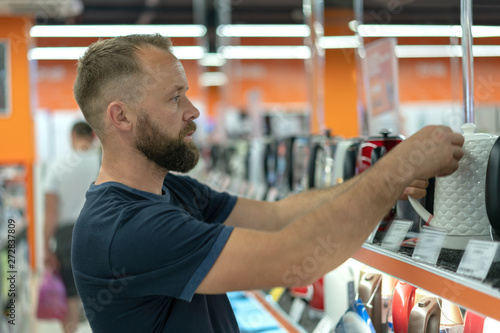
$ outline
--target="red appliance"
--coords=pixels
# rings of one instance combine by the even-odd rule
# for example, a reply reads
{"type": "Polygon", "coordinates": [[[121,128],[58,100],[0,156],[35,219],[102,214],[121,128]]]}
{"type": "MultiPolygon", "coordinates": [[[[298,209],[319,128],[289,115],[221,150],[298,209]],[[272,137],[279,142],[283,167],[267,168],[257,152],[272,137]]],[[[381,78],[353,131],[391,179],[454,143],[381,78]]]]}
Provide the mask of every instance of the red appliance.
{"type": "Polygon", "coordinates": [[[404,140],[404,137],[400,135],[394,136],[390,136],[391,131],[387,129],[384,129],[380,131],[381,136],[368,137],[364,139],[360,146],[358,150],[358,155],[357,159],[356,168],[357,173],[360,173],[366,170],[376,162],[380,158],[388,152],[398,144],[404,140]]]}
{"type": "Polygon", "coordinates": [[[483,316],[473,312],[469,311],[466,312],[464,323],[464,333],[483,333],[484,323],[486,318],[483,316]]]}
{"type": "MultiPolygon", "coordinates": [[[[359,147],[356,165],[356,173],[360,173],[367,170],[371,166],[379,159],[392,149],[398,144],[404,140],[404,137],[400,135],[394,136],[390,136],[391,131],[387,129],[380,130],[381,136],[368,137],[364,139],[359,147]]],[[[396,201],[393,207],[380,222],[375,238],[382,238],[388,230],[396,215],[396,201]]]]}
{"type": "Polygon", "coordinates": [[[394,332],[401,333],[408,333],[408,329],[409,321],[410,314],[415,302],[415,295],[416,287],[413,286],[404,282],[399,281],[396,286],[393,298],[392,311],[392,315],[394,332]]]}

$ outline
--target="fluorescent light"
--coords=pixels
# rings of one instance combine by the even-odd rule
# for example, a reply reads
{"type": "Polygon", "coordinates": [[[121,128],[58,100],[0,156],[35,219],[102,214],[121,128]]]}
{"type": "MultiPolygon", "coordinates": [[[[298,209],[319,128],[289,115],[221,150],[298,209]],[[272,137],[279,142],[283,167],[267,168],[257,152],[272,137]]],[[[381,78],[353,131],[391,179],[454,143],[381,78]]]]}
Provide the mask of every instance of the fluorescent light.
{"type": "Polygon", "coordinates": [[[359,35],[363,37],[446,37],[455,36],[456,32],[451,25],[380,25],[374,24],[366,25],[364,24],[357,27],[359,35]]]}
{"type": "Polygon", "coordinates": [[[219,48],[219,53],[221,53],[224,58],[229,59],[307,59],[311,57],[311,52],[308,46],[225,46],[219,48]]]}
{"type": "MultiPolygon", "coordinates": [[[[353,23],[348,26],[355,32],[356,28],[360,36],[365,37],[462,37],[462,28],[458,25],[399,25],[365,24],[356,27],[353,23]]],[[[482,37],[500,37],[500,26],[473,26],[471,27],[473,37],[477,38],[482,37]]]]}
{"type": "MultiPolygon", "coordinates": [[[[401,58],[432,58],[445,57],[443,58],[452,57],[462,57],[462,50],[460,45],[397,45],[395,48],[396,57],[401,58]]],[[[473,45],[473,57],[500,57],[500,45],[473,45]]]]}
{"type": "Polygon", "coordinates": [[[279,25],[273,24],[252,24],[254,25],[246,24],[242,24],[240,25],[221,25],[217,27],[216,32],[218,36],[225,37],[306,37],[310,35],[310,30],[308,26],[304,24],[293,24],[289,25],[283,24],[279,25]]]}
{"type": "Polygon", "coordinates": [[[206,67],[210,66],[219,67],[223,66],[226,62],[226,58],[225,60],[220,54],[216,53],[205,53],[205,55],[197,62],[202,66],[206,66],[206,67]]]}
{"type": "Polygon", "coordinates": [[[158,33],[165,36],[172,37],[200,37],[205,35],[207,30],[204,25],[191,25],[39,25],[31,27],[30,34],[31,37],[113,37],[132,34],[151,34],[158,33]]]}
{"type": "Polygon", "coordinates": [[[474,45],[473,48],[473,56],[476,57],[499,57],[500,55],[500,46],[498,45],[474,45]]]}
{"type": "MultiPolygon", "coordinates": [[[[28,51],[28,60],[78,60],[85,52],[88,47],[36,47],[28,51]]],[[[197,59],[201,59],[205,53],[205,49],[200,46],[175,46],[173,49],[173,53],[177,58],[182,60],[197,59]]]]}
{"type": "Polygon", "coordinates": [[[352,48],[356,48],[360,46],[360,42],[356,36],[324,36],[319,38],[319,46],[324,49],[339,49],[352,48]]]}
{"type": "Polygon", "coordinates": [[[473,37],[500,37],[500,26],[472,26],[472,31],[473,37]]]}
{"type": "Polygon", "coordinates": [[[199,82],[201,86],[221,86],[227,83],[228,79],[225,73],[221,72],[205,72],[201,74],[199,78],[199,82]]]}
{"type": "Polygon", "coordinates": [[[395,48],[396,57],[401,58],[429,58],[452,57],[461,57],[461,47],[458,45],[396,45],[395,48]]]}
{"type": "Polygon", "coordinates": [[[200,46],[174,46],[173,49],[173,53],[178,59],[189,60],[195,60],[202,59],[205,53],[205,48],[200,46]]]}
{"type": "Polygon", "coordinates": [[[87,47],[37,47],[28,51],[28,60],[72,60],[79,59],[86,51],[87,47]]]}

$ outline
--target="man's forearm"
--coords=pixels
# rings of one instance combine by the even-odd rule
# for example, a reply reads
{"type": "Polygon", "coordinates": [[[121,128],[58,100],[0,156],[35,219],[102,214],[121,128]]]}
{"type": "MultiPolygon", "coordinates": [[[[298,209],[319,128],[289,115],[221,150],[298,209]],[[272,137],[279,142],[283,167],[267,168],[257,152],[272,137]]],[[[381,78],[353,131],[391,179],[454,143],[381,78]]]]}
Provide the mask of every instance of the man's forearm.
{"type": "Polygon", "coordinates": [[[292,195],[278,202],[277,202],[279,218],[281,224],[280,228],[284,227],[294,220],[320,207],[325,203],[334,199],[346,191],[355,184],[362,178],[363,174],[359,174],[345,182],[328,188],[311,190],[292,195]]]}
{"type": "Polygon", "coordinates": [[[282,239],[288,240],[283,247],[291,246],[284,251],[294,252],[289,257],[293,258],[289,265],[290,269],[283,274],[285,285],[310,282],[341,263],[351,256],[354,251],[359,248],[379,221],[398,198],[400,194],[411,182],[412,176],[398,177],[392,176],[397,168],[391,159],[382,159],[379,163],[346,186],[342,191],[342,195],[337,195],[334,200],[327,200],[316,209],[310,209],[308,214],[304,215],[282,230],[282,239]],[[351,186],[355,184],[359,186],[351,186]]]}
{"type": "Polygon", "coordinates": [[[237,204],[228,218],[224,223],[227,225],[265,231],[277,231],[282,229],[295,220],[319,207],[325,203],[332,200],[356,184],[363,175],[361,174],[342,184],[326,189],[312,190],[292,195],[282,200],[275,202],[270,202],[250,200],[242,198],[238,198],[237,204]]]}

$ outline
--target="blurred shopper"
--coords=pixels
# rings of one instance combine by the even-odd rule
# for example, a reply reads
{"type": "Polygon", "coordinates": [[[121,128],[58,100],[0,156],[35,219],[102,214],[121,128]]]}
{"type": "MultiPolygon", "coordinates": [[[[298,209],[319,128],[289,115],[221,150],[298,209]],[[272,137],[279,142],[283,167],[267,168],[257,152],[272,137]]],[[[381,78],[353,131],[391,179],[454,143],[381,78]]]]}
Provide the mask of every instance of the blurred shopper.
{"type": "Polygon", "coordinates": [[[455,172],[462,155],[463,136],[441,126],[426,127],[397,146],[367,171],[343,184],[329,189],[304,192],[276,202],[260,202],[216,192],[186,176],[173,175],[170,171],[186,172],[197,164],[198,151],[192,140],[198,111],[187,98],[188,84],[183,66],[172,53],[170,39],[157,35],[132,35],[99,41],[92,45],[80,60],[74,90],[75,97],[85,117],[103,144],[103,160],[99,176],[87,193],[87,200],[75,227],[73,243],[73,267],[77,286],[94,333],[109,332],[239,332],[226,292],[236,290],[266,289],[276,286],[297,286],[309,284],[345,261],[360,247],[398,198],[408,195],[423,197],[429,177],[455,172]]]}
{"type": "Polygon", "coordinates": [[[80,302],[73,277],[71,265],[71,245],[73,228],[85,201],[85,194],[88,188],[98,175],[100,164],[100,155],[94,144],[94,134],[90,126],[85,122],[80,121],[73,125],[71,133],[71,150],[63,156],[50,165],[45,182],[45,209],[44,242],[45,257],[44,261],[46,269],[53,271],[59,271],[66,290],[68,301],[68,313],[63,325],[65,333],[74,332],[80,320],[80,302]],[[56,247],[54,252],[51,240],[55,240],[56,247]]]}

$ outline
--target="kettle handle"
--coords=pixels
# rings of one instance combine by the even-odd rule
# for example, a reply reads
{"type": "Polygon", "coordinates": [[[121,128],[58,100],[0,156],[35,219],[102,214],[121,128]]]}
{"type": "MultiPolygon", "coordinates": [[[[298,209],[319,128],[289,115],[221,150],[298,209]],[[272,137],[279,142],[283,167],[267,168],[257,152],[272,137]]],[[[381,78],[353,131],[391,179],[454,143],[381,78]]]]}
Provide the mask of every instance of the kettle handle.
{"type": "Polygon", "coordinates": [[[500,211],[498,203],[500,192],[500,138],[497,138],[490,152],[487,167],[486,179],[485,194],[485,204],[488,218],[492,227],[498,235],[500,232],[500,211]]]}
{"type": "Polygon", "coordinates": [[[323,146],[319,143],[315,143],[313,146],[309,162],[308,169],[308,182],[309,188],[314,188],[318,186],[320,184],[315,184],[315,180],[317,176],[316,173],[316,161],[318,153],[320,149],[324,151],[323,146]]]}
{"type": "Polygon", "coordinates": [[[420,202],[416,199],[408,195],[408,199],[413,208],[421,218],[425,221],[425,226],[426,224],[427,226],[434,216],[424,208],[420,202]]]}

